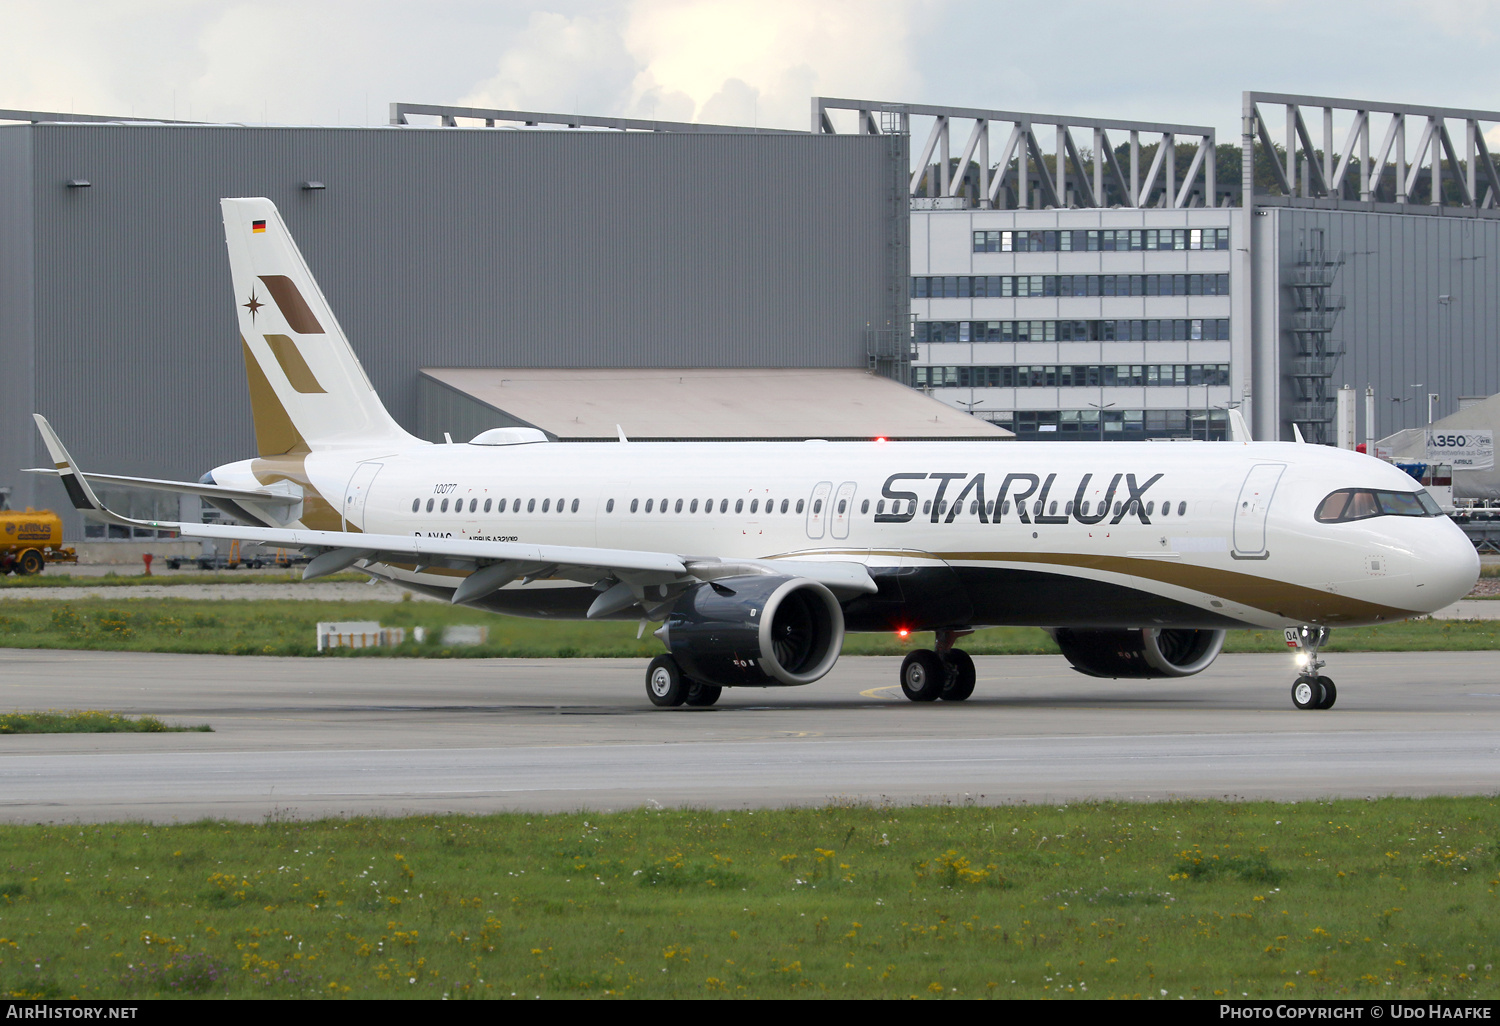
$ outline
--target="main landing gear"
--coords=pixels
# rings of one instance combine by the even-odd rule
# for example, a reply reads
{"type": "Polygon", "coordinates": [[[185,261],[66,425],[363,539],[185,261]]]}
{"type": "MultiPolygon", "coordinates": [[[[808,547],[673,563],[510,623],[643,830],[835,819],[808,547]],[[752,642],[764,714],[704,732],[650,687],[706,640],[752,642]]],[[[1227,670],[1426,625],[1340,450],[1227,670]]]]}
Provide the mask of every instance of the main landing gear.
{"type": "Polygon", "coordinates": [[[1326,644],[1330,633],[1329,627],[1303,626],[1295,628],[1287,628],[1284,633],[1288,646],[1298,649],[1297,662],[1302,671],[1294,683],[1292,689],[1292,701],[1297,708],[1304,710],[1333,708],[1337,697],[1337,691],[1332,679],[1317,673],[1326,664],[1318,658],[1319,649],[1326,644]]]}
{"type": "Polygon", "coordinates": [[[655,657],[648,667],[646,675],[646,688],[650,702],[659,707],[674,707],[684,705],[695,707],[706,707],[714,705],[722,695],[722,688],[697,681],[683,675],[675,659],[670,654],[655,657]]]}
{"type": "Polygon", "coordinates": [[[967,652],[952,647],[956,639],[973,632],[966,629],[936,631],[936,650],[917,650],[908,654],[902,664],[900,672],[900,684],[905,697],[914,702],[931,702],[939,699],[956,702],[964,701],[972,695],[976,682],[975,664],[967,652]]]}

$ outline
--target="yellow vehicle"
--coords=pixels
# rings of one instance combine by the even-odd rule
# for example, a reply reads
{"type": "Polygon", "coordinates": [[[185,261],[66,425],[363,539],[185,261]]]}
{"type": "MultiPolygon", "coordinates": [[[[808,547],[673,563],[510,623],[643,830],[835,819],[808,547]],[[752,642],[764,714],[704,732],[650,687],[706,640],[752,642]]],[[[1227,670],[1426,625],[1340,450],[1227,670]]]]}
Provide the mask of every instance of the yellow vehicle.
{"type": "Polygon", "coordinates": [[[76,552],[72,547],[62,547],[62,523],[59,517],[50,510],[36,511],[28,507],[24,512],[12,510],[0,510],[0,574],[14,573],[28,576],[40,573],[47,563],[60,562],[76,563],[78,559],[76,552]]]}

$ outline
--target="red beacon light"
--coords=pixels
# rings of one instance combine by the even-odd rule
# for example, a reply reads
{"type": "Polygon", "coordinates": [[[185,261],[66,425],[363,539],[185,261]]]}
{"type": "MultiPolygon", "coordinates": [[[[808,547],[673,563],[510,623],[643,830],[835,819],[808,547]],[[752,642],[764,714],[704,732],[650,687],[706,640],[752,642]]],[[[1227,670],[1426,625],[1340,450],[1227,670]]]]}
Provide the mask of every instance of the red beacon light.
{"type": "Polygon", "coordinates": [[[875,442],[880,443],[885,443],[888,439],[884,436],[879,436],[875,438],[875,442]]]}
{"type": "Polygon", "coordinates": [[[905,628],[900,628],[895,632],[899,638],[904,638],[908,637],[910,633],[909,629],[905,628]]]}

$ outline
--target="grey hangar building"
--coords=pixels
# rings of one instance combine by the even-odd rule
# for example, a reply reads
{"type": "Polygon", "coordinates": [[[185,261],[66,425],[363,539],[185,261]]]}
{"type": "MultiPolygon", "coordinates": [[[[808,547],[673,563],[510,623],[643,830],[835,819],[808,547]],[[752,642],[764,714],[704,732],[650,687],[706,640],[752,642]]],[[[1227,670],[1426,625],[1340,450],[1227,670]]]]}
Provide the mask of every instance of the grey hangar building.
{"type": "MultiPolygon", "coordinates": [[[[0,467],[11,505],[58,508],[76,539],[110,535],[74,516],[56,483],[18,472],[45,463],[29,414],[45,412],[86,469],[182,479],[254,451],[217,199],[261,194],[275,200],[389,409],[414,435],[458,443],[491,426],[531,425],[561,439],[613,441],[617,426],[640,440],[857,438],[1093,440],[1225,438],[1229,407],[1245,411],[1258,437],[1334,442],[1338,388],[1373,394],[1361,442],[1453,412],[1462,399],[1500,391],[1500,180],[1484,139],[1500,113],[1246,92],[1237,145],[1220,147],[1213,128],[814,97],[809,132],[393,103],[390,125],[374,128],[214,125],[0,110],[0,467]]],[[[198,518],[198,502],[138,491],[105,498],[139,516],[198,518]]]]}

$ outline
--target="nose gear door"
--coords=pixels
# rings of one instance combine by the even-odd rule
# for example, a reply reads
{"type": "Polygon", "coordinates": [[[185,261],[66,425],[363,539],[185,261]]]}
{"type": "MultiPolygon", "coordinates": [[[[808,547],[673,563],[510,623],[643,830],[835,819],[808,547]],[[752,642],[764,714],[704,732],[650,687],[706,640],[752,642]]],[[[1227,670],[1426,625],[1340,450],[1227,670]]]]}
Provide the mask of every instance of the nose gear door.
{"type": "Polygon", "coordinates": [[[1285,469],[1285,464],[1259,464],[1251,468],[1243,484],[1235,507],[1233,535],[1234,543],[1232,556],[1237,559],[1266,559],[1269,555],[1266,546],[1266,525],[1269,507],[1279,480],[1285,469]]]}

